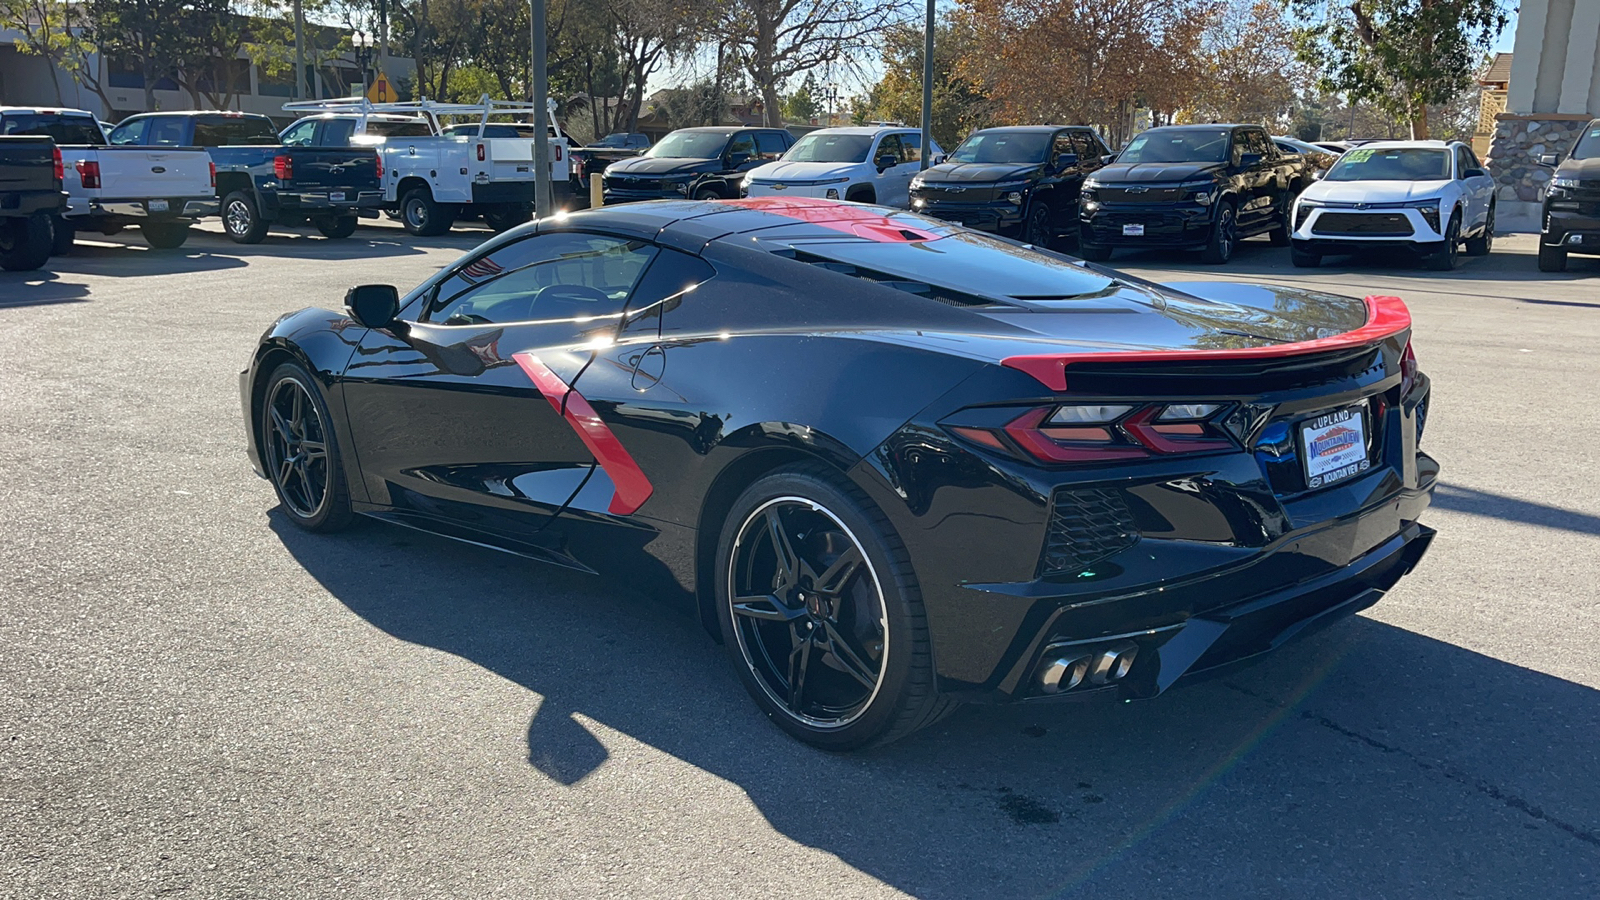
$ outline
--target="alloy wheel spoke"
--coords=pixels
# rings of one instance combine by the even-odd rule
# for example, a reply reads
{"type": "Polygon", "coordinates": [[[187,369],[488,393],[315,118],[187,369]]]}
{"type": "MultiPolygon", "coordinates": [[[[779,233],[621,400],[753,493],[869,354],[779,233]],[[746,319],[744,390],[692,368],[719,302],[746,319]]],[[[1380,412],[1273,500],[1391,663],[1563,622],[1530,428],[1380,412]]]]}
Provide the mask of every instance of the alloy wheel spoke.
{"type": "Polygon", "coordinates": [[[321,441],[302,440],[299,445],[300,455],[308,462],[325,458],[327,454],[326,445],[321,441]]]}
{"type": "Polygon", "coordinates": [[[303,401],[303,393],[297,390],[293,394],[290,422],[296,436],[303,437],[305,432],[303,401]]]}
{"type": "Polygon", "coordinates": [[[800,572],[801,562],[791,544],[780,516],[776,508],[768,508],[765,513],[766,523],[778,561],[782,584],[787,587],[797,583],[800,572]]]}
{"type": "Polygon", "coordinates": [[[293,441],[293,436],[289,422],[285,420],[281,412],[275,407],[270,409],[272,423],[274,431],[281,435],[285,441],[293,441]]]}
{"type": "Polygon", "coordinates": [[[799,608],[790,607],[782,603],[776,595],[763,595],[736,598],[731,606],[735,615],[766,621],[785,622],[792,622],[804,616],[806,612],[803,607],[799,608]]]}
{"type": "Polygon", "coordinates": [[[806,678],[815,641],[812,633],[801,637],[798,644],[791,652],[789,659],[789,707],[794,710],[800,710],[804,692],[806,678]]]}
{"type": "Polygon", "coordinates": [[[870,689],[876,686],[877,675],[848,642],[842,634],[829,622],[824,622],[822,626],[826,634],[827,648],[847,674],[854,678],[864,686],[870,689]]]}
{"type": "Polygon", "coordinates": [[[860,569],[864,559],[859,548],[851,546],[823,572],[814,579],[814,586],[816,590],[831,597],[838,597],[843,593],[855,575],[860,569]]]}

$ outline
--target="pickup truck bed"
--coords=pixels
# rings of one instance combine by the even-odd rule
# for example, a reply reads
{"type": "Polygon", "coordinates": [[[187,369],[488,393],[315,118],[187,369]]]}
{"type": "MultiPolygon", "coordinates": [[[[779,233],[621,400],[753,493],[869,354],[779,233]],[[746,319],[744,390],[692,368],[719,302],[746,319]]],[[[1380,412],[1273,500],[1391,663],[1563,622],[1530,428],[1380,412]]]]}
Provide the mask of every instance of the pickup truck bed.
{"type": "Polygon", "coordinates": [[[53,231],[51,217],[65,208],[66,198],[61,181],[61,157],[50,137],[0,137],[0,267],[10,271],[32,270],[42,267],[50,255],[53,231]]]}

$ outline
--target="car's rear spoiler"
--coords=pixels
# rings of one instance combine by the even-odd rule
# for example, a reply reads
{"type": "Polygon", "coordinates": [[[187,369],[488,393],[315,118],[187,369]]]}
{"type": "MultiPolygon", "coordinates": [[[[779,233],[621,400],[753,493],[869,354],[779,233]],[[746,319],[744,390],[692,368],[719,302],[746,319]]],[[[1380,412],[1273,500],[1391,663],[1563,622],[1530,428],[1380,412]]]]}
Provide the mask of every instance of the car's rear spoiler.
{"type": "Polygon", "coordinates": [[[1021,355],[1007,357],[1001,360],[1002,365],[1027,373],[1052,390],[1067,391],[1066,369],[1075,364],[1089,362],[1185,362],[1193,360],[1245,360],[1290,357],[1365,346],[1405,331],[1412,324],[1408,308],[1400,298],[1392,296],[1369,296],[1364,299],[1368,312],[1367,321],[1362,327],[1341,334],[1298,342],[1246,348],[1198,348],[1021,355]]]}

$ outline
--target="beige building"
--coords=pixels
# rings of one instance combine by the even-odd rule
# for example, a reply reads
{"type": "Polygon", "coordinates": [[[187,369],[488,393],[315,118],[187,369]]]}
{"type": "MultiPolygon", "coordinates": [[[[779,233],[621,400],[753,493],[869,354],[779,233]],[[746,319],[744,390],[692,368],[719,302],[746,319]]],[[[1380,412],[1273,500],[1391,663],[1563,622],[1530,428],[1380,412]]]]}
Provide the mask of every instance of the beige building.
{"type": "Polygon", "coordinates": [[[1562,153],[1572,145],[1584,123],[1600,116],[1600,0],[1521,0],[1505,98],[1506,109],[1495,116],[1493,137],[1488,149],[1491,171],[1497,182],[1497,221],[1507,227],[1537,229],[1540,195],[1551,176],[1551,170],[1537,164],[1542,153],[1562,153]]]}

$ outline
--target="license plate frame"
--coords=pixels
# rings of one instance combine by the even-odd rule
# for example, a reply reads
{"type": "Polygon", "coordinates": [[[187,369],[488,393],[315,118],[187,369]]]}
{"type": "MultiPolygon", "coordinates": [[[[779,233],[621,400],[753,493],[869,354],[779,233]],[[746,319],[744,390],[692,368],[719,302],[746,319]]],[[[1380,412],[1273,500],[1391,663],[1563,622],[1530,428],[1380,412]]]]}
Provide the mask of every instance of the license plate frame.
{"type": "Polygon", "coordinates": [[[1122,225],[1122,236],[1145,236],[1145,225],[1142,223],[1131,223],[1122,225]]]}
{"type": "Polygon", "coordinates": [[[1295,425],[1305,481],[1308,490],[1316,490],[1354,478],[1371,470],[1371,448],[1370,431],[1365,404],[1346,407],[1300,421],[1295,425]]]}
{"type": "Polygon", "coordinates": [[[163,213],[169,211],[169,204],[167,200],[163,199],[153,199],[148,201],[148,212],[153,213],[163,213]]]}
{"type": "Polygon", "coordinates": [[[346,192],[339,191],[341,192],[330,192],[329,197],[330,202],[346,202],[346,192]]]}

